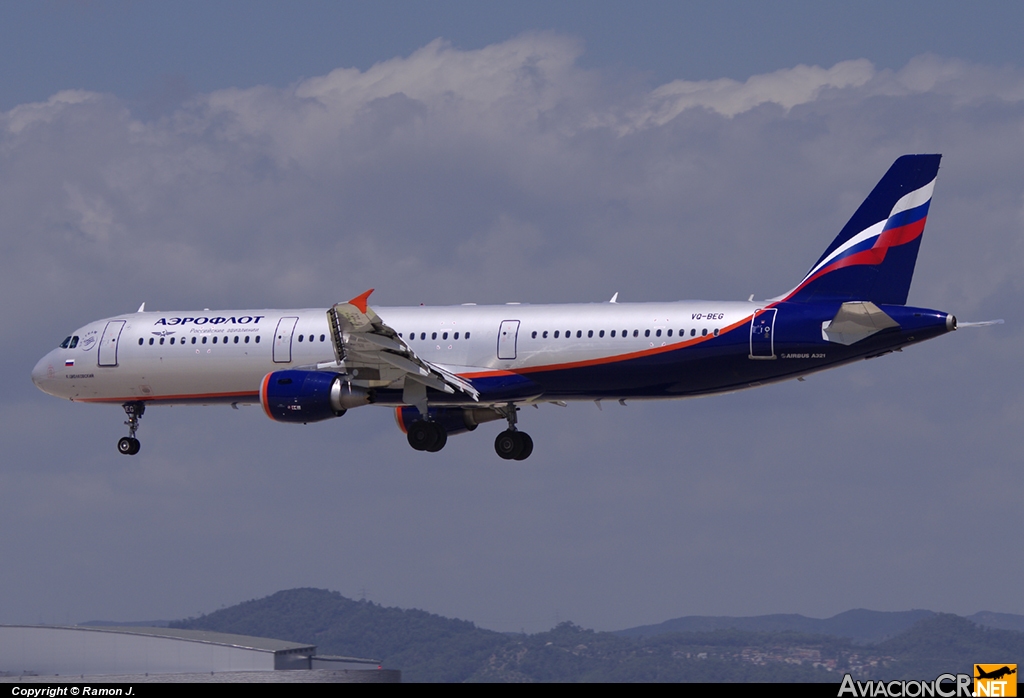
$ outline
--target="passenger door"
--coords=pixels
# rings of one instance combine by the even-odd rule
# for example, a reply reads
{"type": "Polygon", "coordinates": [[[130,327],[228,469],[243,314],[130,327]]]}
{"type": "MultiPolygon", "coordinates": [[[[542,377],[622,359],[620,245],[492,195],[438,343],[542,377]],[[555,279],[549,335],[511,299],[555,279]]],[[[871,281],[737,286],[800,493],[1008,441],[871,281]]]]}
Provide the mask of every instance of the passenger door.
{"type": "Polygon", "coordinates": [[[107,322],[101,337],[98,350],[98,366],[117,366],[118,362],[117,350],[120,336],[127,321],[119,320],[107,322]]]}
{"type": "Polygon", "coordinates": [[[299,317],[283,317],[279,321],[275,332],[273,354],[273,361],[276,363],[288,363],[292,361],[292,357],[291,353],[292,345],[293,333],[299,317]]]}
{"type": "Polygon", "coordinates": [[[507,360],[514,360],[517,356],[517,338],[520,321],[516,320],[506,320],[501,322],[499,330],[497,346],[497,355],[498,359],[507,360]]]}

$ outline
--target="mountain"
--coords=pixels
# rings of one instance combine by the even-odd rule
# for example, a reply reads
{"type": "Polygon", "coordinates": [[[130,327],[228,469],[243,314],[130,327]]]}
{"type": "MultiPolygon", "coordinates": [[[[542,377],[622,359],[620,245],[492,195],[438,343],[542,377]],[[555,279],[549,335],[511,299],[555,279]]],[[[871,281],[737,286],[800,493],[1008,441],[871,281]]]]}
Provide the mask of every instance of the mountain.
{"type": "MultiPolygon", "coordinates": [[[[931,679],[943,672],[969,672],[974,662],[1015,662],[1024,656],[1024,632],[980,626],[966,618],[923,610],[888,613],[856,609],[823,620],[796,615],[778,615],[743,618],[689,617],[614,633],[588,630],[567,622],[541,634],[510,634],[481,629],[472,623],[412,609],[402,609],[348,599],[335,592],[316,589],[293,589],[200,616],[170,623],[170,627],[209,630],[280,639],[317,645],[319,653],[376,658],[387,668],[402,669],[404,680],[414,682],[801,682],[838,683],[846,672],[858,679],[931,679]]],[[[988,614],[986,620],[1012,625],[1019,616],[988,614]]]]}
{"type": "Polygon", "coordinates": [[[897,612],[882,612],[863,609],[853,609],[825,619],[812,618],[797,614],[780,614],[746,617],[702,616],[689,616],[672,619],[656,625],[648,625],[617,631],[618,635],[631,638],[652,637],[672,632],[708,632],[717,630],[732,629],[756,632],[777,632],[788,631],[848,638],[861,643],[877,642],[905,631],[919,621],[936,615],[933,611],[917,610],[897,612]]]}

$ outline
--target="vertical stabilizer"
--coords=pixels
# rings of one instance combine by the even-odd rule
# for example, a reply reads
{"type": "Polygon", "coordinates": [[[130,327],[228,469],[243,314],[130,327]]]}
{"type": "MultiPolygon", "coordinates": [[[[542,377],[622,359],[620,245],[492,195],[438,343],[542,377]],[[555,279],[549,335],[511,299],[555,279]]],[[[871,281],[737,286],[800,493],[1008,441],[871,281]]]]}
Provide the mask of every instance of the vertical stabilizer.
{"type": "Polygon", "coordinates": [[[902,305],[906,303],[932,195],[941,155],[905,155],[896,160],[832,243],[796,288],[784,296],[783,300],[798,302],[831,301],[869,301],[877,304],[902,305]]]}

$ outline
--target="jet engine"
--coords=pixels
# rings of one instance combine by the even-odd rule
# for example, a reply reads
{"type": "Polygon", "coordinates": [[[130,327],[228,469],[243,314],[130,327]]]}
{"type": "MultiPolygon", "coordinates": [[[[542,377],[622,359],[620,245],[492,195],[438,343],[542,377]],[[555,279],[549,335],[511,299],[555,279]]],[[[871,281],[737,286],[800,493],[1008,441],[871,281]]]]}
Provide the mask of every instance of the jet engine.
{"type": "Polygon", "coordinates": [[[348,409],[373,403],[372,391],[352,386],[339,374],[327,372],[292,370],[283,370],[265,375],[260,388],[260,401],[267,415],[275,421],[295,423],[309,423],[342,416],[348,409]]]}

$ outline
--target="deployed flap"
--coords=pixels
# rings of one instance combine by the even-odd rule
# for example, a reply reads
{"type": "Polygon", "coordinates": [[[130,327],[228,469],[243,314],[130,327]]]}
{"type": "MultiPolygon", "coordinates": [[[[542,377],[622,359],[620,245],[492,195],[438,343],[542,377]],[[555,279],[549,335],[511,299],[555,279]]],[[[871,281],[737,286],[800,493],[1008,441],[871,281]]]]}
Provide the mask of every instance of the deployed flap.
{"type": "Polygon", "coordinates": [[[419,358],[397,333],[383,322],[367,303],[371,289],[346,303],[338,303],[327,311],[333,346],[338,364],[342,365],[354,384],[369,387],[385,387],[406,388],[410,381],[450,394],[459,391],[478,401],[480,395],[471,383],[444,369],[419,358]]]}
{"type": "Polygon", "coordinates": [[[865,301],[843,303],[836,315],[831,321],[822,324],[822,335],[824,340],[849,346],[878,332],[886,329],[899,327],[898,323],[890,317],[873,303],[865,301]]]}

